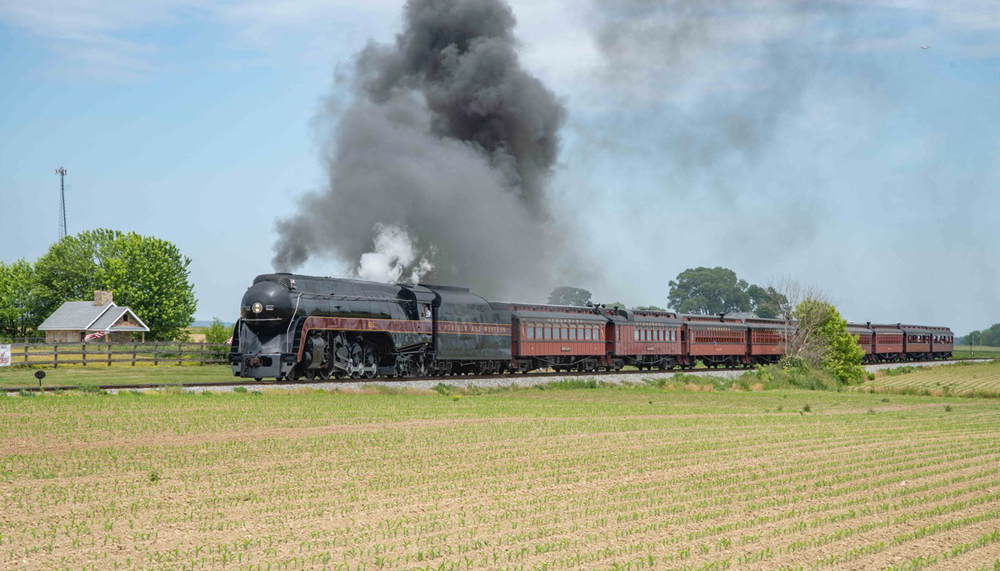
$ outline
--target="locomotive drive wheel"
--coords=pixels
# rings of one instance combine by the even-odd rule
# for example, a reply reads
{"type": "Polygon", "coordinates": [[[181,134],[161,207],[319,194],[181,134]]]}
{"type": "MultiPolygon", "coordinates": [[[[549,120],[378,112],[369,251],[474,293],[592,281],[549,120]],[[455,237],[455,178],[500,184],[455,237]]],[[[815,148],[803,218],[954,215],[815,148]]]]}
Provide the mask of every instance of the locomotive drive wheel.
{"type": "Polygon", "coordinates": [[[364,365],[363,376],[368,379],[371,379],[375,377],[377,373],[377,361],[374,350],[371,346],[366,346],[364,350],[364,365]]]}
{"type": "Polygon", "coordinates": [[[356,379],[361,378],[361,374],[363,366],[364,354],[364,349],[361,344],[356,342],[351,345],[350,350],[350,368],[349,372],[351,377],[356,379]]]}
{"type": "Polygon", "coordinates": [[[328,344],[324,350],[324,358],[316,372],[318,377],[323,380],[329,380],[335,374],[334,358],[335,360],[334,348],[332,345],[328,344]]]}

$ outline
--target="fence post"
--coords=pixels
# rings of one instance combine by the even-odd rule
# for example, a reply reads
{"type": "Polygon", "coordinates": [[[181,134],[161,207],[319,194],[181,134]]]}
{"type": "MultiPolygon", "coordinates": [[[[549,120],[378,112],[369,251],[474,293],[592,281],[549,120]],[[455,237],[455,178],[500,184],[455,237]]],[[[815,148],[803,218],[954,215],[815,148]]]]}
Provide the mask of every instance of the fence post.
{"type": "Polygon", "coordinates": [[[54,368],[58,368],[58,342],[53,345],[54,352],[53,350],[54,360],[54,368]]]}
{"type": "Polygon", "coordinates": [[[134,343],[133,346],[132,362],[132,366],[135,367],[136,363],[137,344],[134,343]]]}
{"type": "Polygon", "coordinates": [[[205,364],[205,343],[201,343],[200,347],[199,356],[199,365],[204,366],[205,364]]]}
{"type": "Polygon", "coordinates": [[[154,366],[158,366],[159,346],[158,344],[154,342],[153,346],[154,348],[154,366]]]}
{"type": "Polygon", "coordinates": [[[29,357],[28,344],[26,344],[24,348],[24,364],[26,367],[29,363],[29,357]]]}
{"type": "Polygon", "coordinates": [[[182,350],[182,342],[178,342],[178,366],[182,365],[182,359],[183,355],[182,350]]]}
{"type": "Polygon", "coordinates": [[[108,347],[107,360],[107,366],[111,368],[112,362],[112,349],[113,351],[112,343],[110,339],[110,332],[109,335],[108,347]]]}
{"type": "Polygon", "coordinates": [[[87,367],[87,358],[86,343],[84,342],[81,346],[81,352],[83,364],[83,366],[87,367]]]}

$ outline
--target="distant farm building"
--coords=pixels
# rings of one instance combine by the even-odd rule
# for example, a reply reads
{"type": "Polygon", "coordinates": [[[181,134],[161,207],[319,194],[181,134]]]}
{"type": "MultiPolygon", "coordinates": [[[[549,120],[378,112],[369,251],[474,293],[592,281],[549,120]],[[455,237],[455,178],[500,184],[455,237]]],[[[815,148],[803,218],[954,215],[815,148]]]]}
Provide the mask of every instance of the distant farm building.
{"type": "Polygon", "coordinates": [[[130,308],[117,306],[113,301],[112,291],[96,291],[94,301],[80,301],[66,302],[41,324],[38,329],[45,332],[47,343],[77,343],[89,341],[114,342],[132,342],[135,333],[141,333],[143,341],[149,329],[130,308]]]}

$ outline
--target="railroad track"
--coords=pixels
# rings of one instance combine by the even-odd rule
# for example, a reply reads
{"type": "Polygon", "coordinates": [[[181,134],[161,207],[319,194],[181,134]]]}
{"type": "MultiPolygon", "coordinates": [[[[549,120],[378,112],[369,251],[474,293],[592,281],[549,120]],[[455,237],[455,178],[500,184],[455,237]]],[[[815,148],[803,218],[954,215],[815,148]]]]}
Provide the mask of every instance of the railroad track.
{"type": "MultiPolygon", "coordinates": [[[[316,379],[312,380],[302,379],[291,381],[264,381],[242,380],[209,382],[160,384],[154,383],[91,385],[85,386],[103,390],[144,390],[168,387],[189,388],[220,388],[242,386],[250,387],[267,386],[286,386],[355,384],[362,383],[399,383],[423,381],[438,382],[484,380],[559,378],[596,378],[613,375],[645,376],[652,375],[691,374],[704,375],[720,372],[747,371],[754,370],[752,366],[731,367],[660,370],[629,370],[568,373],[564,372],[541,372],[508,374],[485,376],[472,374],[465,375],[411,377],[389,377],[370,379],[334,378],[327,380],[316,379]]],[[[74,390],[79,390],[82,385],[46,385],[40,386],[2,387],[5,392],[48,392],[74,390]]],[[[983,362],[995,360],[991,358],[958,358],[946,360],[910,361],[895,363],[878,363],[870,365],[910,366],[925,364],[949,364],[961,362],[983,362]]]]}

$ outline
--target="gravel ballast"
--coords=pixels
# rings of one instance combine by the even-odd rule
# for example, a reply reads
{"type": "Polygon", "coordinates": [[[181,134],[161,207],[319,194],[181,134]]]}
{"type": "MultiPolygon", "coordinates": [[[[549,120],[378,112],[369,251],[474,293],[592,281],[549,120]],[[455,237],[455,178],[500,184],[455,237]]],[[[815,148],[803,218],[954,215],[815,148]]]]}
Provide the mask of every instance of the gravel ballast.
{"type": "MultiPolygon", "coordinates": [[[[674,377],[679,374],[698,376],[709,376],[730,379],[737,378],[745,374],[748,370],[710,370],[700,369],[686,372],[670,371],[663,372],[649,371],[638,373],[605,374],[594,376],[570,373],[562,376],[550,376],[540,377],[524,376],[480,377],[460,376],[452,377],[445,380],[376,380],[361,382],[336,382],[303,384],[293,383],[274,385],[258,385],[251,382],[245,385],[238,385],[250,390],[266,389],[271,390],[313,389],[318,390],[359,390],[373,386],[386,386],[404,389],[433,390],[439,383],[464,389],[472,386],[483,388],[495,388],[512,386],[529,387],[565,380],[578,379],[595,379],[602,383],[615,384],[640,383],[644,379],[654,380],[674,377]]],[[[887,363],[868,365],[864,367],[866,371],[870,372],[907,366],[920,367],[933,367],[956,363],[956,361],[942,361],[938,362],[913,364],[905,363],[887,363]]],[[[226,387],[185,387],[184,390],[199,392],[206,390],[217,392],[230,392],[238,386],[226,387]]],[[[964,362],[984,362],[992,359],[984,359],[964,362]]]]}

